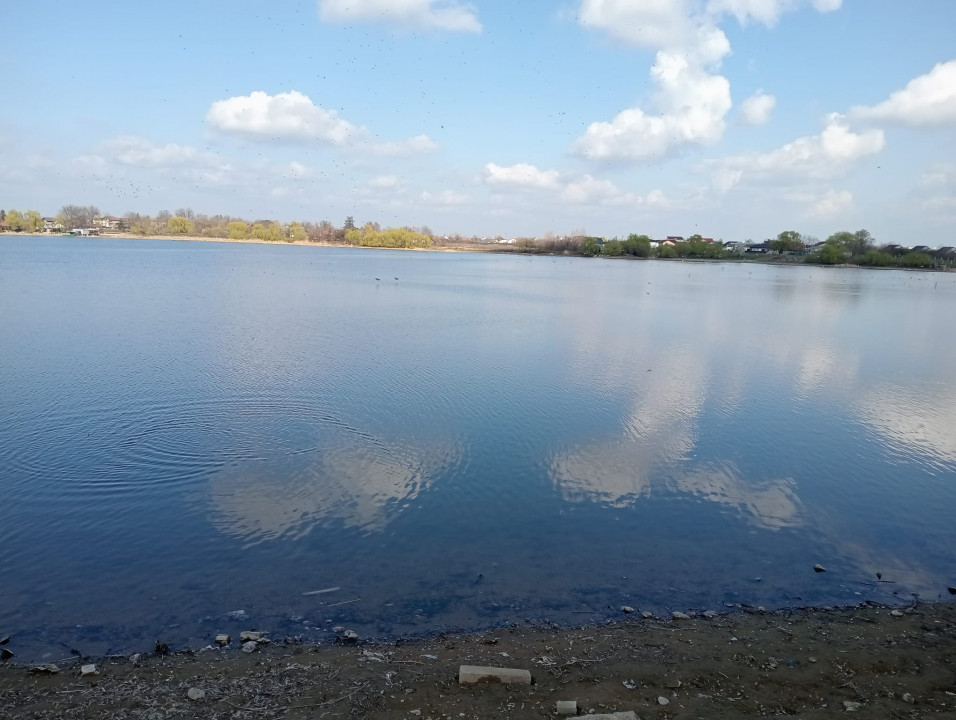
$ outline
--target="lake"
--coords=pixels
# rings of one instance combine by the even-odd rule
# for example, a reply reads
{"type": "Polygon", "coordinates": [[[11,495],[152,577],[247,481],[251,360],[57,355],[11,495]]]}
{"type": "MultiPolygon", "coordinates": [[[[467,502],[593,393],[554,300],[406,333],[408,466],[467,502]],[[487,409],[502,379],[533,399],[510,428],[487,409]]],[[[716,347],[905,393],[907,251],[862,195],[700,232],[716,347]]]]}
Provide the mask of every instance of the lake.
{"type": "Polygon", "coordinates": [[[621,605],[659,613],[761,605],[770,608],[943,599],[956,580],[956,274],[722,263],[586,259],[91,238],[1,237],[0,244],[0,630],[22,661],[149,650],[158,638],[176,647],[207,645],[217,633],[253,629],[326,642],[337,624],[376,638],[534,622],[583,624],[621,617],[621,605]]]}

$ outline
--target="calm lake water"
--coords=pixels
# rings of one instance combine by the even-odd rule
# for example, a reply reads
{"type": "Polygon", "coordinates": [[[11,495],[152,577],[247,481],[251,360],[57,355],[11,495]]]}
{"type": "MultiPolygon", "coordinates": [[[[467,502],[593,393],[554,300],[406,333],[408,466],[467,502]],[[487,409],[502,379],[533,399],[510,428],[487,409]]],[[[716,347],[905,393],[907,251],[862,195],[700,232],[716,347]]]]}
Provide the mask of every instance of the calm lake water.
{"type": "Polygon", "coordinates": [[[475,255],[137,240],[2,237],[0,247],[0,628],[20,660],[145,650],[159,638],[175,646],[208,644],[216,633],[255,629],[326,640],[335,624],[375,637],[542,621],[581,624],[619,616],[622,604],[658,612],[747,604],[778,607],[944,598],[956,579],[956,275],[805,267],[475,255]]]}

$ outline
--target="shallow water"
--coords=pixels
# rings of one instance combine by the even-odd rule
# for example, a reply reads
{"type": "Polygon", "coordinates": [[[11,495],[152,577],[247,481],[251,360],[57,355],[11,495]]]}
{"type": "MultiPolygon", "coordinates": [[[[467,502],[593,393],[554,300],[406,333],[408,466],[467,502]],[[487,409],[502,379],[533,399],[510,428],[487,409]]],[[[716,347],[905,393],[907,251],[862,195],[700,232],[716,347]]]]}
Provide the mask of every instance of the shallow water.
{"type": "Polygon", "coordinates": [[[952,330],[956,275],[805,267],[498,256],[137,240],[3,237],[0,245],[0,635],[13,634],[18,659],[143,650],[159,637],[173,645],[206,644],[215,633],[258,628],[320,640],[337,623],[375,637],[543,620],[577,624],[614,616],[623,603],[657,612],[740,603],[778,607],[937,598],[956,580],[956,334],[952,330]]]}

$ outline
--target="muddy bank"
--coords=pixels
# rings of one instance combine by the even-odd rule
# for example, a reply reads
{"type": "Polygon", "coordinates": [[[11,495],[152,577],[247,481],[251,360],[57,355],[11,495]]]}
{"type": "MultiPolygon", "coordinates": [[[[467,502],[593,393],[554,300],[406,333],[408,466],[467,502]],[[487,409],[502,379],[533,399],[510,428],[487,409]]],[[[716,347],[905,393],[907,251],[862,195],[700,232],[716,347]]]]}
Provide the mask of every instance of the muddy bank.
{"type": "Polygon", "coordinates": [[[833,717],[851,711],[866,717],[897,718],[956,717],[956,604],[940,603],[897,609],[867,605],[851,609],[737,613],[710,618],[666,619],[634,617],[572,630],[543,627],[503,628],[480,633],[385,644],[299,645],[280,637],[250,653],[241,652],[236,637],[228,648],[205,650],[130,658],[76,659],[60,663],[57,675],[33,674],[27,665],[0,665],[0,718],[309,718],[338,717],[434,719],[537,718],[555,716],[557,700],[576,700],[580,712],[634,711],[639,718],[833,717]],[[533,685],[458,685],[457,672],[462,663],[530,669],[533,685]],[[80,678],[80,665],[95,661],[97,674],[80,678]]]}

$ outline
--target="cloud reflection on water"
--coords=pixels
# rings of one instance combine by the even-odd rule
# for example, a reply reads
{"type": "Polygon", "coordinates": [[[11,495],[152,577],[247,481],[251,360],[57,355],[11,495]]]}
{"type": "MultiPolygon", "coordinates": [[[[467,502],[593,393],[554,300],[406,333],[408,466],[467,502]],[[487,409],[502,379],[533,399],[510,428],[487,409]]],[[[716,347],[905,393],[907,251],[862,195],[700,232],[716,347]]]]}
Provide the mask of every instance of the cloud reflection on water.
{"type": "Polygon", "coordinates": [[[315,525],[336,523],[369,531],[381,531],[395,514],[424,491],[440,469],[456,461],[460,454],[458,448],[433,445],[427,449],[358,442],[351,438],[343,437],[319,448],[264,461],[251,461],[221,470],[210,482],[209,493],[213,524],[222,532],[243,538],[251,543],[282,538],[294,539],[307,535],[315,525]]]}
{"type": "Polygon", "coordinates": [[[859,402],[859,415],[861,420],[892,446],[914,456],[928,455],[937,460],[950,463],[956,462],[956,389],[925,387],[914,393],[913,385],[906,388],[883,385],[863,395],[859,402]]]}

